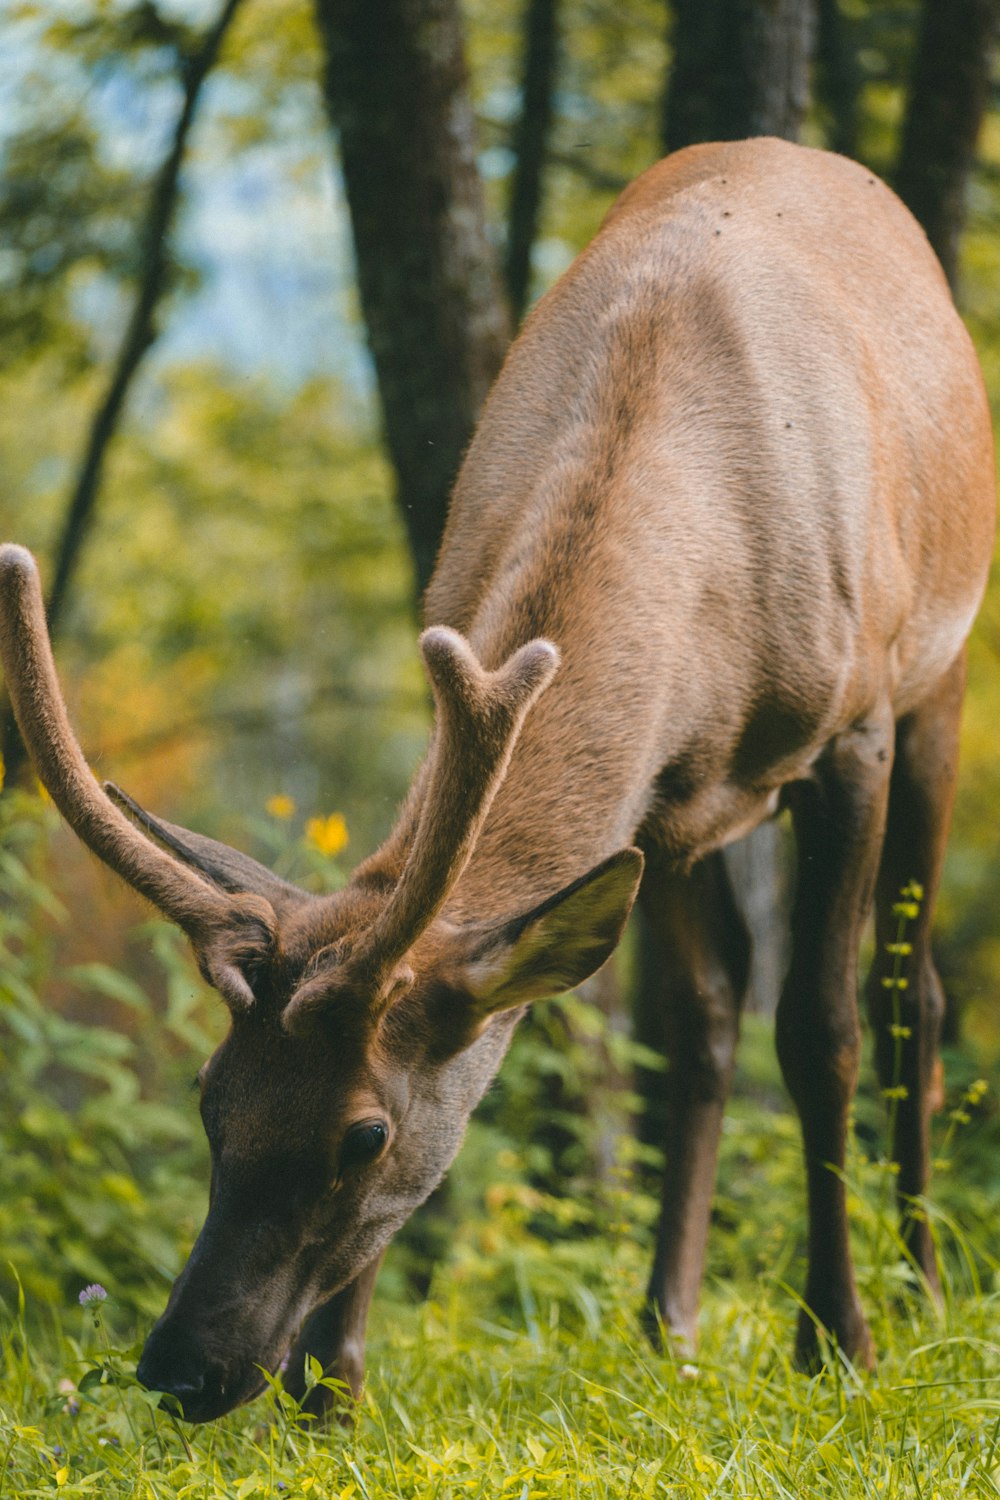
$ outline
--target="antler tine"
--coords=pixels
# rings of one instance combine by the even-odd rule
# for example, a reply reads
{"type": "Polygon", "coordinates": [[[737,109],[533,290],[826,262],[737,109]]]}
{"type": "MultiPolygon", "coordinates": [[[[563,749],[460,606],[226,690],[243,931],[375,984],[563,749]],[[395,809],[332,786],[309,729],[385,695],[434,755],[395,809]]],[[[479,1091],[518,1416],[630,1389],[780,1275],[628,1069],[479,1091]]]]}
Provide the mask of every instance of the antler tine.
{"type": "Polygon", "coordinates": [[[544,640],[533,640],[514,653],[496,672],[485,671],[465,638],[447,627],[434,627],[424,632],[419,642],[435,696],[436,724],[430,771],[414,838],[404,870],[386,907],[346,959],[352,977],[362,976],[379,993],[397,963],[436,916],[467,865],[486,816],[505,773],[526,714],[551,679],[560,661],[557,647],[544,640]]]}
{"type": "Polygon", "coordinates": [[[77,835],[98,856],[193,937],[202,936],[208,926],[230,918],[232,902],[157,847],[130,823],[99,787],[86,762],[70,726],[53,661],[37,567],[31,553],[14,543],[0,546],[0,655],[16,719],[38,776],[77,835]]]}

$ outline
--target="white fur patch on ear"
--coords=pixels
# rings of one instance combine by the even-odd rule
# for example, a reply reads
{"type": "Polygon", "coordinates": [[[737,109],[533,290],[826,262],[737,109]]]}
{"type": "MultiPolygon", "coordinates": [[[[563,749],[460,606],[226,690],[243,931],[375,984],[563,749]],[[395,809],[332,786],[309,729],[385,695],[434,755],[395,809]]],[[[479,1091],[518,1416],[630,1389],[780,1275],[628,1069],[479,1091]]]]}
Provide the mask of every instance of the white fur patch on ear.
{"type": "Polygon", "coordinates": [[[463,985],[476,1000],[482,1000],[494,994],[509,980],[513,954],[513,950],[506,946],[498,946],[469,963],[463,971],[463,985]]]}
{"type": "Polygon", "coordinates": [[[494,930],[463,966],[462,981],[477,1008],[485,1014],[565,991],[584,981],[604,963],[619,941],[639,887],[644,859],[637,849],[626,849],[615,855],[535,909],[494,930]]]}
{"type": "Polygon", "coordinates": [[[379,1008],[387,1008],[403,999],[412,987],[415,979],[414,970],[407,964],[399,964],[390,976],[378,998],[379,1008]]]}

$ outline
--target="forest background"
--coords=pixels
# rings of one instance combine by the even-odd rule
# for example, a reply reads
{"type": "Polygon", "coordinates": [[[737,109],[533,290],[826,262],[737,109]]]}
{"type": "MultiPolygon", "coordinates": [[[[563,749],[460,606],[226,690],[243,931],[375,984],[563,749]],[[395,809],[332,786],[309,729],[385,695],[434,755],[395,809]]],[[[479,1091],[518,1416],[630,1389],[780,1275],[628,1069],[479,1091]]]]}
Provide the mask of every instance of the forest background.
{"type": "MultiPolygon", "coordinates": [[[[848,152],[893,182],[927,227],[977,345],[995,410],[1000,399],[1000,121],[994,0],[466,0],[389,0],[378,6],[339,0],[139,0],[14,0],[6,9],[0,119],[0,531],[40,557],[67,700],[90,763],[160,814],[234,843],[306,883],[333,885],[385,835],[426,739],[429,705],[416,651],[417,598],[432,561],[451,479],[483,396],[525,307],[571,262],[623,185],[665,151],[693,140],[771,132],[848,152]]],[[[65,1421],[57,1385],[95,1367],[93,1441],[131,1442],[107,1394],[112,1370],[128,1383],[129,1355],[99,1360],[69,1312],[84,1283],[107,1284],[122,1347],[159,1311],[204,1212],[207,1156],[187,1082],[224,1030],[224,1010],[201,986],[179,940],[76,846],[35,786],[8,722],[0,816],[0,1292],[6,1308],[9,1441],[0,1486],[73,1489],[77,1476],[38,1416],[65,1421]]],[[[565,1331],[597,1339],[602,1304],[626,1315],[647,1248],[656,1157],[657,1025],[641,1006],[649,937],[633,932],[611,981],[538,1010],[474,1126],[446,1197],[403,1238],[380,1282],[375,1348],[434,1363],[444,1289],[502,1341],[565,1331]],[[598,1229],[626,1241],[612,1287],[598,1229]],[[627,993],[640,992],[639,1043],[628,1041],[627,993]]],[[[952,1001],[936,1207],[962,1294],[991,1292],[1000,1169],[998,1112],[1000,803],[1000,599],[992,587],[973,637],[960,792],[938,922],[939,957],[952,1001]]],[[[787,899],[787,851],[780,830],[736,859],[761,949],[733,1120],[725,1140],[709,1280],[745,1290],[765,1279],[777,1348],[791,1322],[803,1246],[795,1129],[769,1052],[768,1020],[784,950],[770,910],[787,899]]],[[[889,1318],[896,1250],[879,1205],[880,1103],[868,1082],[857,1105],[858,1223],[891,1271],[868,1270],[889,1318]]],[[[683,1447],[694,1491],[727,1469],[703,1422],[704,1442],[683,1447]]],[[[718,1337],[740,1337],[733,1303],[713,1292],[718,1337]]]]}

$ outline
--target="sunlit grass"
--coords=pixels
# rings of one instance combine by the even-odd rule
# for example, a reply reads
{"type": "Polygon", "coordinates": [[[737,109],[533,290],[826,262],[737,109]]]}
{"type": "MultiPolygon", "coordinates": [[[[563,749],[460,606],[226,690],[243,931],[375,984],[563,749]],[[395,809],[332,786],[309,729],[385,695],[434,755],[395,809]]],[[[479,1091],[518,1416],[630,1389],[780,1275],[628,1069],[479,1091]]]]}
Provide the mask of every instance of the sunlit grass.
{"type": "MultiPolygon", "coordinates": [[[[697,1364],[652,1352],[637,1326],[657,1206],[645,1186],[649,1153],[632,1149],[625,1111],[603,1097],[598,1119],[619,1131],[619,1167],[613,1174],[541,1172],[536,1134],[539,1069],[550,1064],[543,1034],[523,1032],[453,1171],[452,1217],[427,1303],[406,1294],[409,1247],[390,1253],[373,1310],[367,1390],[353,1427],[315,1431],[278,1390],[208,1428],[178,1424],[133,1378],[142,1339],[184,1257],[204,1206],[205,1152],[189,1083],[212,1000],[193,989],[190,968],[169,928],[150,927],[163,977],[157,1005],[115,968],[77,965],[70,979],[141,1023],[142,1049],[112,1026],[70,1020],[41,999],[64,980],[49,932],[48,810],[14,806],[0,862],[0,989],[0,1298],[0,1500],[55,1494],[155,1500],[334,1500],[587,1497],[828,1497],[931,1500],[1000,1495],[1000,1339],[997,1335],[1000,1134],[992,1090],[984,1094],[976,1058],[957,1052],[948,1058],[950,1108],[936,1121],[931,1216],[943,1262],[945,1306],[939,1314],[924,1297],[896,1235],[893,1177],[884,1163],[884,1104],[865,1066],[846,1176],[859,1286],[880,1355],[875,1372],[855,1371],[832,1350],[825,1373],[807,1379],[789,1359],[803,1278],[804,1191],[798,1132],[778,1078],[769,1023],[747,1018],[734,1097],[724,1128],[697,1364]],[[136,1065],[147,1057],[173,1060],[141,1090],[136,1065]],[[97,1281],[110,1293],[79,1306],[79,1293],[97,1281]]],[[[608,1086],[585,1060],[615,1055],[602,1017],[569,1001],[568,1056],[576,1081],[593,1093],[608,1086]]]]}
{"type": "MultiPolygon", "coordinates": [[[[438,1274],[430,1301],[421,1306],[376,1302],[368,1387],[354,1427],[315,1431],[277,1391],[212,1426],[192,1429],[175,1423],[133,1381],[138,1346],[121,1351],[116,1344],[114,1300],[82,1309],[8,1309],[0,1406],[0,1497],[46,1495],[257,1497],[508,1496],[521,1500],[576,1496],[950,1497],[1000,1494],[1000,1344],[990,1262],[939,1223],[946,1268],[946,1308],[938,1315],[915,1288],[869,1182],[852,1196],[861,1286],[881,1356],[875,1373],[856,1371],[833,1351],[825,1373],[809,1379],[793,1369],[790,1356],[800,1272],[797,1224],[778,1237],[774,1273],[713,1280],[707,1290],[696,1366],[653,1353],[636,1326],[645,1254],[622,1222],[598,1236],[549,1245],[531,1234],[518,1195],[495,1196],[489,1219],[459,1230],[453,1263],[438,1274]]],[[[787,1219],[788,1205],[768,1197],[757,1204],[757,1228],[787,1219]]]]}

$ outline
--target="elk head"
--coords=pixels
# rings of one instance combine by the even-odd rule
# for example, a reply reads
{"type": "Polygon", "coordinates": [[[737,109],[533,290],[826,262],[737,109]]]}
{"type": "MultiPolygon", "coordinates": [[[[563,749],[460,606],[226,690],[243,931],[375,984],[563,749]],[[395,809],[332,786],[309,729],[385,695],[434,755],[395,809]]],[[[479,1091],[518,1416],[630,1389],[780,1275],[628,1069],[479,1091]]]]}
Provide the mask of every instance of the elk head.
{"type": "Polygon", "coordinates": [[[230,1034],[201,1071],[201,1110],[213,1157],[209,1212],[200,1236],[146,1345],[139,1373],[148,1386],[174,1394],[191,1420],[210,1420],[253,1396],[262,1386],[261,1369],[276,1369],[302,1319],[364,1270],[440,1180],[459,1147],[468,1116],[498,1067],[525,1002],[572,987],[600,967],[619,939],[643,870],[639,851],[622,849],[533,909],[479,922],[449,920],[446,906],[467,865],[527,714],[558,668],[557,648],[540,639],[524,645],[495,671],[485,671],[462,636],[444,627],[425,631],[420,644],[437,705],[434,740],[396,835],[335,895],[308,894],[228,846],[151,817],[115,787],[96,783],[72,734],[55,674],[35,561],[22,547],[0,547],[0,653],[18,724],[41,781],[81,840],[187,933],[204,976],[231,1010],[230,1034]]]}

